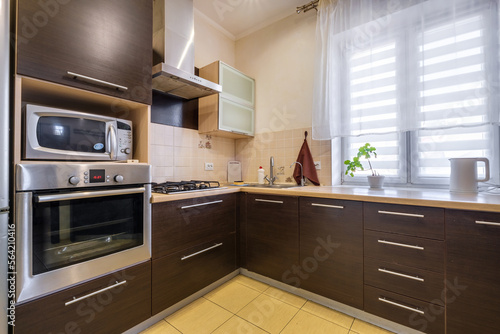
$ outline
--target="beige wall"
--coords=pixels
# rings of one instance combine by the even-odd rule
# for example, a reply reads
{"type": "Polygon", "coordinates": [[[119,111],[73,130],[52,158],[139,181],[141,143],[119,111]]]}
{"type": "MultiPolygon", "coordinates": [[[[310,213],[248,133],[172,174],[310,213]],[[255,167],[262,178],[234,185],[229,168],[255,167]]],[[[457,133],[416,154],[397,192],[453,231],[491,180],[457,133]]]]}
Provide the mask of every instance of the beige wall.
{"type": "Polygon", "coordinates": [[[256,135],[254,139],[236,141],[236,159],[242,162],[243,180],[250,182],[257,182],[257,169],[261,164],[268,174],[270,156],[275,157],[275,165],[278,172],[278,182],[290,182],[294,170],[288,166],[296,160],[304,139],[304,131],[309,131],[308,142],[314,160],[321,162],[321,169],[317,171],[321,185],[331,185],[331,141],[315,141],[311,139],[313,79],[316,17],[315,13],[312,11],[301,15],[292,15],[274,24],[236,41],[236,68],[256,79],[256,135]]]}
{"type": "Polygon", "coordinates": [[[220,60],[232,66],[235,66],[235,42],[222,33],[214,27],[211,24],[205,17],[196,11],[195,12],[195,37],[194,41],[195,49],[195,66],[199,68],[207,65],[215,61],[220,60]]]}
{"type": "Polygon", "coordinates": [[[241,39],[236,42],[236,68],[256,79],[256,133],[311,127],[311,121],[315,36],[316,14],[312,11],[301,15],[294,14],[267,27],[241,39]]]}

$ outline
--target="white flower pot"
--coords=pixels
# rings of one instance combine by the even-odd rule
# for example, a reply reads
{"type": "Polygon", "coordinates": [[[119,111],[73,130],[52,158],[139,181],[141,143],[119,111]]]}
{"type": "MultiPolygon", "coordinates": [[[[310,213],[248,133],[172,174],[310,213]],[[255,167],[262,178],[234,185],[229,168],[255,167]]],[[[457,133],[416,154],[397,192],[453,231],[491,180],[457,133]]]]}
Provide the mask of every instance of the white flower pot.
{"type": "Polygon", "coordinates": [[[369,183],[370,188],[376,189],[380,189],[383,187],[385,176],[381,175],[377,175],[375,176],[367,176],[368,180],[368,185],[369,183]]]}

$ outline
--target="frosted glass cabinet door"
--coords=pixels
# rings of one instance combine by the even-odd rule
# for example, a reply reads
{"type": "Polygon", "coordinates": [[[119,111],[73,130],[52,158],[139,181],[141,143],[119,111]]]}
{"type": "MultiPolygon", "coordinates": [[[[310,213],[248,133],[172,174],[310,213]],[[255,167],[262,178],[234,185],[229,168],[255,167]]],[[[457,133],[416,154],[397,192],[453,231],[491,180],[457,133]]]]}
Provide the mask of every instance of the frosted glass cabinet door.
{"type": "Polygon", "coordinates": [[[254,109],[235,103],[220,96],[219,107],[219,129],[235,133],[253,136],[254,134],[254,109]]]}
{"type": "Polygon", "coordinates": [[[221,62],[220,63],[220,81],[219,83],[222,87],[222,96],[225,98],[250,107],[254,107],[255,93],[255,81],[237,70],[221,62]]]}

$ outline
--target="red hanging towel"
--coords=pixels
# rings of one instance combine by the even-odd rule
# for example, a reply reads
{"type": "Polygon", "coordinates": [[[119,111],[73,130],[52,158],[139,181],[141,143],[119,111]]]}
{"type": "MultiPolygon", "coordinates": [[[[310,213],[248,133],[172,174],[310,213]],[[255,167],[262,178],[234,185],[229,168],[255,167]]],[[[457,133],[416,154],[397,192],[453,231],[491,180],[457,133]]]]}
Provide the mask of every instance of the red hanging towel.
{"type": "MultiPolygon", "coordinates": [[[[314,185],[319,186],[320,184],[314,163],[314,161],[307,143],[307,136],[308,134],[306,130],[304,142],[300,150],[296,161],[301,163],[303,167],[303,176],[310,180],[314,185]]],[[[299,186],[301,184],[300,180],[301,176],[301,168],[297,163],[293,173],[293,177],[299,186]]]]}

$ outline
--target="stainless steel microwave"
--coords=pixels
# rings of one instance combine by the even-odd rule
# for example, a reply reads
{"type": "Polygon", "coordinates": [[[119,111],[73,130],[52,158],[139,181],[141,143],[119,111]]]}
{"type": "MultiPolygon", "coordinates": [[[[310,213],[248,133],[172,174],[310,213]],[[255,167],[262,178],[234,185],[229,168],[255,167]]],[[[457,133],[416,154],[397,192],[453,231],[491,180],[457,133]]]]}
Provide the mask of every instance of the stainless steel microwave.
{"type": "Polygon", "coordinates": [[[91,161],[125,160],[132,159],[133,131],[131,121],[93,114],[36,105],[27,104],[25,110],[24,159],[49,160],[68,160],[91,161]]]}

